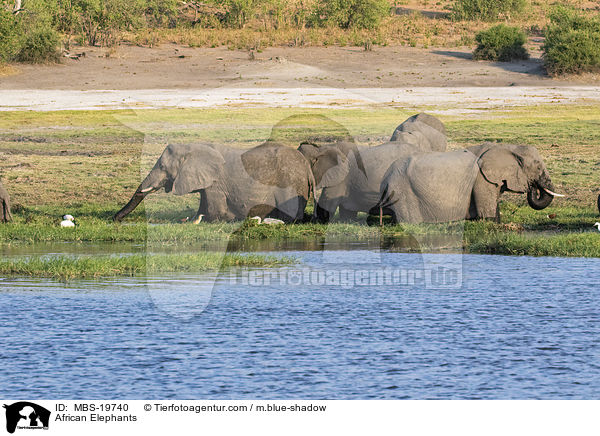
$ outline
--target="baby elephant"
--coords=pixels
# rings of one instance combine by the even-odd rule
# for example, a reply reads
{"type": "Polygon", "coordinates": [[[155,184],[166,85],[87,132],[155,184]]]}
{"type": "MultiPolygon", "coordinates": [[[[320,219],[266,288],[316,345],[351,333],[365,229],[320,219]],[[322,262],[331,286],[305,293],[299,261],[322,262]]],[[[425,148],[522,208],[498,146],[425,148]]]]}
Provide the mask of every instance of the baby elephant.
{"type": "Polygon", "coordinates": [[[381,185],[381,207],[392,216],[395,222],[428,223],[455,221],[466,219],[494,219],[499,222],[499,196],[506,191],[527,194],[528,204],[535,209],[543,209],[550,204],[556,194],[547,170],[537,150],[533,147],[525,146],[485,143],[479,146],[457,151],[444,153],[420,153],[395,161],[387,171],[381,185]]]}

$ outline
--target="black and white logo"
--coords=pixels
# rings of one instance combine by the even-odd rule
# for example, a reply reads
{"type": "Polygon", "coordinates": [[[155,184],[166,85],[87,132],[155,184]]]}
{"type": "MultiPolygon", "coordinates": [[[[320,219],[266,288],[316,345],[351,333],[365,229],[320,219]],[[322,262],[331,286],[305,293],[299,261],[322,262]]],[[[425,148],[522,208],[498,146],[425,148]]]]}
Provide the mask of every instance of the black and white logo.
{"type": "Polygon", "coordinates": [[[16,429],[48,429],[50,416],[50,411],[43,407],[31,402],[23,401],[3,406],[6,410],[6,430],[10,433],[14,433],[16,429]]]}

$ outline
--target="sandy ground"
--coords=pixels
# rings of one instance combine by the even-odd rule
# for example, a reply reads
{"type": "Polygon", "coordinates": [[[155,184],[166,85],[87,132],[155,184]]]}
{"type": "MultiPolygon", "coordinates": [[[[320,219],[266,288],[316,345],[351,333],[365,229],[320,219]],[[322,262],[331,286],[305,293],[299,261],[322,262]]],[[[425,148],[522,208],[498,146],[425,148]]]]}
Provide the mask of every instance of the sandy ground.
{"type": "Polygon", "coordinates": [[[428,87],[406,88],[251,88],[111,90],[91,91],[47,90],[28,90],[0,91],[0,110],[75,110],[177,108],[238,107],[268,107],[329,108],[377,106],[381,105],[406,108],[423,109],[439,114],[475,114],[492,109],[550,103],[560,104],[586,102],[600,102],[600,87],[573,86],[569,87],[460,87],[444,88],[428,87]]]}
{"type": "Polygon", "coordinates": [[[401,47],[378,47],[369,52],[357,47],[267,48],[251,61],[247,52],[216,48],[207,49],[191,48],[169,44],[153,49],[131,46],[120,46],[116,51],[99,48],[82,48],[86,55],[78,60],[65,59],[61,65],[17,65],[18,74],[0,76],[0,110],[30,109],[37,110],[178,107],[277,105],[305,107],[360,106],[367,104],[389,104],[415,107],[440,105],[440,111],[473,109],[555,102],[600,101],[600,79],[591,76],[557,80],[544,76],[541,60],[537,54],[527,61],[513,63],[473,62],[467,49],[450,51],[401,47]]]}
{"type": "Polygon", "coordinates": [[[151,49],[134,46],[121,46],[107,58],[108,49],[84,47],[71,52],[85,52],[86,56],[77,61],[65,58],[62,64],[45,66],[19,65],[20,74],[0,78],[0,89],[67,89],[71,90],[201,88],[234,87],[240,82],[251,81],[255,86],[266,87],[372,87],[445,86],[560,86],[578,84],[600,84],[600,80],[590,77],[574,79],[568,81],[551,79],[544,75],[541,60],[535,52],[530,60],[511,63],[472,61],[469,50],[430,50],[406,47],[377,47],[369,52],[357,47],[342,47],[268,48],[256,55],[256,60],[250,60],[247,52],[230,50],[223,48],[189,48],[170,44],[151,49]]]}

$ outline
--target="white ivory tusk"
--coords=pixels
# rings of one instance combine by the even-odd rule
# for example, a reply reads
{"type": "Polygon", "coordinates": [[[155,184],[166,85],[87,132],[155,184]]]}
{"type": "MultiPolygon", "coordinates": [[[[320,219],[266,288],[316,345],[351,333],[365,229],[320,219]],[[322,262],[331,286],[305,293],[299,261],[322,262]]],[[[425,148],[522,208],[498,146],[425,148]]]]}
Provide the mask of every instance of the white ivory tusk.
{"type": "Polygon", "coordinates": [[[149,188],[144,189],[139,192],[143,193],[148,192],[154,189],[153,187],[149,187],[149,188]]]}
{"type": "Polygon", "coordinates": [[[564,197],[566,196],[562,194],[558,194],[551,191],[547,189],[542,187],[543,190],[549,194],[555,197],[564,197]]]}

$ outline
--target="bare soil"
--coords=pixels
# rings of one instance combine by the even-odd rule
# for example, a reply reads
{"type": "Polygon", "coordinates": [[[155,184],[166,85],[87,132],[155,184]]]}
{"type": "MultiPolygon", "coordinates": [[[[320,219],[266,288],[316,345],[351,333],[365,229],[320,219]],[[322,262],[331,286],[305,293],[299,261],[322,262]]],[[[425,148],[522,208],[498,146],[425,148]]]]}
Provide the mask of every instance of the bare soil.
{"type": "Polygon", "coordinates": [[[195,89],[244,86],[284,88],[313,87],[352,88],[450,87],[479,86],[497,87],[508,86],[536,86],[599,85],[599,76],[580,76],[554,80],[545,75],[539,53],[535,52],[530,60],[509,63],[476,61],[471,60],[470,48],[448,50],[405,47],[375,47],[371,52],[357,47],[336,47],[268,48],[251,58],[248,52],[223,48],[193,48],[172,44],[152,48],[122,45],[115,49],[81,47],[70,52],[86,54],[77,60],[66,58],[58,65],[15,65],[16,74],[0,75],[0,90],[32,89],[49,90],[72,90],[195,89]]]}

